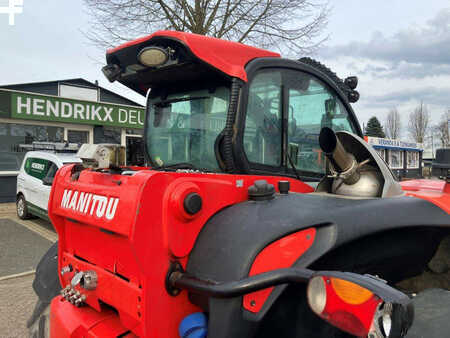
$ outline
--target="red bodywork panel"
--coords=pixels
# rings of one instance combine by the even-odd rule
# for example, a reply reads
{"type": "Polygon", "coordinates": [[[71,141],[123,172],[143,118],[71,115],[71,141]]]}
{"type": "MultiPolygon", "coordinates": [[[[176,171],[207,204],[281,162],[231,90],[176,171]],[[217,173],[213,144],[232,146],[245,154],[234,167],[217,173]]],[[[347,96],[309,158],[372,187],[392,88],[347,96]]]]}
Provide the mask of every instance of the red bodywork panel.
{"type": "Polygon", "coordinates": [[[436,205],[446,212],[450,214],[450,184],[443,180],[419,179],[421,180],[412,180],[400,182],[402,188],[408,196],[413,196],[419,198],[424,199],[436,205]]]}
{"type": "Polygon", "coordinates": [[[90,313],[102,314],[98,320],[110,306],[117,310],[116,318],[121,325],[139,336],[154,337],[178,337],[177,329],[181,320],[187,315],[200,310],[188,301],[187,293],[183,292],[177,297],[170,296],[165,290],[165,279],[170,263],[175,259],[185,266],[190,252],[200,231],[209,218],[225,207],[247,200],[247,189],[255,180],[264,179],[276,187],[279,180],[290,180],[292,191],[305,193],[314,191],[311,187],[297,180],[281,177],[195,173],[183,173],[142,170],[132,176],[108,174],[87,170],[82,171],[76,181],[72,179],[72,166],[67,166],[58,171],[49,201],[49,215],[59,235],[59,269],[70,264],[74,270],[59,277],[63,287],[67,286],[77,271],[94,270],[99,278],[96,290],[88,291],[77,286],[78,290],[87,297],[87,307],[79,309],[67,302],[53,303],[52,322],[58,323],[52,330],[54,337],[65,337],[79,330],[89,329],[85,321],[90,313]],[[193,216],[184,211],[183,204],[184,196],[195,191],[202,197],[203,203],[201,211],[193,216]],[[67,315],[67,306],[73,307],[73,313],[67,315]],[[64,321],[78,321],[81,325],[69,324],[64,321]]]}
{"type": "MultiPolygon", "coordinates": [[[[316,231],[315,227],[300,231],[284,237],[272,243],[265,248],[257,255],[249,272],[249,276],[253,276],[262,273],[278,269],[291,267],[312,245],[314,242],[316,231]]],[[[272,287],[248,294],[243,297],[243,305],[246,310],[256,313],[260,311],[269,296],[274,288],[272,287]]]]}
{"type": "Polygon", "coordinates": [[[196,57],[217,69],[230,76],[238,78],[247,82],[247,75],[244,68],[248,62],[256,58],[267,57],[280,57],[280,54],[235,42],[222,40],[214,38],[196,34],[174,31],[159,31],[155,33],[123,44],[113,49],[108,49],[107,54],[112,54],[119,50],[145,42],[155,37],[167,37],[174,38],[184,43],[196,57]]]}
{"type": "MultiPolygon", "coordinates": [[[[86,308],[80,309],[74,306],[60,296],[53,298],[51,305],[50,317],[51,323],[50,330],[50,337],[57,337],[86,338],[94,338],[115,337],[123,335],[130,330],[123,326],[115,312],[111,310],[107,309],[101,312],[95,311],[94,309],[86,308]]],[[[125,337],[129,338],[138,337],[132,334],[125,337]]]]}

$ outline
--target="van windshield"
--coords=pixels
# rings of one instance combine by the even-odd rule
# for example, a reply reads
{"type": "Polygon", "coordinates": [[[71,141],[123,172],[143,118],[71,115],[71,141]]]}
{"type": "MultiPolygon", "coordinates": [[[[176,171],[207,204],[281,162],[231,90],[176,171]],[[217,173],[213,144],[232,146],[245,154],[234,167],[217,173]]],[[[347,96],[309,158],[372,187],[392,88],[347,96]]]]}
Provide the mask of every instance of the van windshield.
{"type": "Polygon", "coordinates": [[[154,165],[158,167],[179,166],[184,168],[205,169],[212,171],[220,171],[215,154],[215,143],[218,136],[225,127],[229,101],[229,87],[222,86],[212,89],[194,90],[171,94],[166,97],[157,96],[153,97],[149,96],[147,118],[147,132],[146,139],[149,155],[154,165]]]}

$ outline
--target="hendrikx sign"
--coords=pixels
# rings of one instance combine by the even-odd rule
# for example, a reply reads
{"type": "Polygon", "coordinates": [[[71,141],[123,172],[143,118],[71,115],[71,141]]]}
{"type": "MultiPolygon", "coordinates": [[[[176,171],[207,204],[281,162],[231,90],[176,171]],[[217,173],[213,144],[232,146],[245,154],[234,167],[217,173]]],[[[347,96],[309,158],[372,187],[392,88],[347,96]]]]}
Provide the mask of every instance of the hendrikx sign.
{"type": "Polygon", "coordinates": [[[38,95],[16,92],[11,92],[11,118],[48,121],[97,125],[105,125],[121,127],[138,128],[144,128],[145,110],[138,107],[101,103],[62,98],[58,97],[38,95]]]}

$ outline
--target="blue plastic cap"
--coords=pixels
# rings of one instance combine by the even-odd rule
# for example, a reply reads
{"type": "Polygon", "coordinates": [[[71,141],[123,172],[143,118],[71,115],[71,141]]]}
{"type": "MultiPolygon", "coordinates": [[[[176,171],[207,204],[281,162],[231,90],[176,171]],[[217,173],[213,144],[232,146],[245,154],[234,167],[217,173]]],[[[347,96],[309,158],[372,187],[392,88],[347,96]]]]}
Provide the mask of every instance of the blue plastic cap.
{"type": "Polygon", "coordinates": [[[198,312],[199,313],[194,313],[187,316],[183,319],[179,326],[179,334],[181,338],[207,338],[207,318],[204,313],[198,312]]]}

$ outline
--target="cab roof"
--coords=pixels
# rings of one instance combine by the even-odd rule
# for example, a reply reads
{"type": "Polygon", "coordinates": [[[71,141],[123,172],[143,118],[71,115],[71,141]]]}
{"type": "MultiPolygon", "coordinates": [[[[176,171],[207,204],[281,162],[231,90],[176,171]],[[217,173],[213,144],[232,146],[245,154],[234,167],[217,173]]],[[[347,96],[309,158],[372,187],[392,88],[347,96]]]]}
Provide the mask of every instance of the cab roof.
{"type": "MultiPolygon", "coordinates": [[[[247,82],[247,75],[245,71],[245,67],[252,59],[267,57],[280,57],[280,54],[235,42],[223,40],[211,37],[196,34],[174,31],[159,31],[155,33],[126,43],[107,51],[106,57],[108,64],[118,64],[122,69],[134,64],[139,64],[137,57],[138,53],[144,48],[156,43],[157,44],[163,41],[175,41],[186,48],[191,55],[192,59],[199,60],[229,76],[238,78],[247,82]]],[[[131,81],[122,77],[119,82],[144,95],[148,87],[143,86],[134,79],[131,81]]]]}

